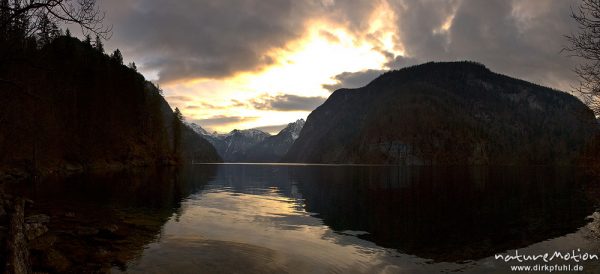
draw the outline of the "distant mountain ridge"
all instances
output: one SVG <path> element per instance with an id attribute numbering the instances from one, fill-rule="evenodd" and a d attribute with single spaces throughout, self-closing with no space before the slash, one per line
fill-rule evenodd
<path id="1" fill-rule="evenodd" d="M 192 130 L 198 134 L 202 135 L 203 136 L 207 135 L 211 135 L 210 133 L 205 130 L 205 129 L 198 125 L 194 123 L 186 123 Z"/>
<path id="2" fill-rule="evenodd" d="M 287 152 L 293 143 L 298 137 L 305 123 L 304 119 L 301 119 L 289 124 L 276 135 L 272 135 L 257 129 L 233 130 L 229 133 L 225 134 L 210 133 L 195 123 L 187 123 L 196 133 L 201 135 L 214 146 L 221 157 L 227 162 L 278 162 Z"/>
<path id="3" fill-rule="evenodd" d="M 299 136 L 302 129 L 305 123 L 304 119 L 301 119 L 289 124 L 276 135 L 267 137 L 261 142 L 255 145 L 248 150 L 243 161 L 252 162 L 279 162 L 283 156 L 287 153 L 290 148 Z"/>
<path id="4" fill-rule="evenodd" d="M 481 64 L 470 62 L 444 62 L 439 63 L 428 63 L 385 73 L 361 89 L 338 89 L 319 107 L 310 114 L 298 139 L 292 146 L 282 161 L 314 163 L 358 163 L 418 165 L 473 164 L 571 164 L 591 137 L 598 132 L 593 112 L 577 98 L 569 94 L 492 72 Z"/>

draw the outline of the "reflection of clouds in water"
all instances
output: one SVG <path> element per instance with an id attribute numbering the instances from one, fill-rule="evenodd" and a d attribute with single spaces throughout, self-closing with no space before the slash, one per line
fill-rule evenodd
<path id="1" fill-rule="evenodd" d="M 229 243 L 261 247 L 273 251 L 273 262 L 279 267 L 297 273 L 318 271 L 323 272 L 383 272 L 392 270 L 396 272 L 402 263 L 396 261 L 407 259 L 413 269 L 416 261 L 425 261 L 412 256 L 402 255 L 379 247 L 369 242 L 358 239 L 353 236 L 339 234 L 332 231 L 319 220 L 303 210 L 298 210 L 296 200 L 278 195 L 269 195 L 265 196 L 237 193 L 233 196 L 231 192 L 210 192 L 203 195 L 195 195 L 184 203 L 185 210 L 178 222 L 169 221 L 164 228 L 165 241 L 169 243 L 173 239 L 193 239 L 198 238 L 215 240 L 214 245 L 222 245 L 219 250 L 226 250 L 221 256 L 231 252 Z M 160 258 L 151 258 L 159 255 L 176 257 L 181 255 L 179 250 L 159 244 L 150 248 L 150 252 L 145 253 L 147 260 L 153 261 Z M 206 252 L 214 252 L 198 246 L 196 250 L 189 250 L 185 252 L 198 253 L 200 257 Z M 259 256 L 251 250 L 243 257 Z M 257 265 L 265 262 L 261 260 L 256 260 Z M 168 263 L 178 263 L 176 259 Z M 163 250 L 158 252 L 152 248 Z M 248 258 L 241 258 L 242 262 Z M 143 260 L 138 267 L 144 264 Z M 393 258 L 392 254 L 399 257 Z"/>

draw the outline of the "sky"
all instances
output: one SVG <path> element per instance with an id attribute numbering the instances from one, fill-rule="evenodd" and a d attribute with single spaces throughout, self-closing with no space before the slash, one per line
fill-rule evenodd
<path id="1" fill-rule="evenodd" d="M 560 51 L 568 44 L 564 36 L 577 31 L 577 26 L 569 16 L 571 7 L 578 7 L 575 0 L 348 0 L 200 0 L 178 1 L 143 0 L 103 0 L 98 3 L 106 12 L 105 24 L 112 25 L 112 37 L 105 43 L 108 49 L 121 49 L 127 62 L 135 62 L 139 70 L 148 79 L 160 85 L 169 104 L 180 109 L 187 121 L 197 123 L 209 131 L 228 132 L 234 129 L 258 128 L 274 134 L 285 125 L 300 118 L 305 118 L 335 90 L 342 87 L 353 88 L 363 86 L 385 71 L 431 61 L 448 61 L 469 60 L 482 63 L 493 71 L 569 92 L 578 81 L 573 71 L 579 61 Z"/>

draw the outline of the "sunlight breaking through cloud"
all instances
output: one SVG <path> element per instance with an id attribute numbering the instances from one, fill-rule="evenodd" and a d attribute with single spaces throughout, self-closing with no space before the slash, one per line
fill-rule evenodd
<path id="1" fill-rule="evenodd" d="M 236 128 L 245 128 L 284 124 L 308 115 L 310 111 L 286 112 L 253 108 L 249 101 L 266 94 L 273 96 L 279 94 L 309 97 L 327 97 L 332 89 L 365 84 L 373 74 L 429 61 L 455 61 L 468 60 L 482 63 L 495 71 L 550 87 L 567 90 L 577 81 L 572 69 L 581 61 L 559 54 L 565 42 L 562 36 L 577 30 L 569 15 L 569 7 L 577 4 L 575 0 L 556 1 L 454 0 L 439 1 L 425 0 L 416 1 L 390 0 L 325 1 L 251 0 L 232 5 L 215 0 L 202 0 L 191 2 L 179 2 L 168 5 L 155 0 L 129 0 L 104 3 L 108 10 L 122 9 L 110 15 L 110 21 L 116 26 L 114 38 L 107 43 L 107 49 L 119 47 L 127 58 L 126 62 L 134 61 L 147 78 L 160 83 L 167 96 L 193 96 L 191 101 L 168 100 L 172 105 L 180 108 L 188 119 L 199 120 L 217 116 L 240 117 L 259 117 L 251 122 L 213 125 L 213 129 L 223 132 Z"/>

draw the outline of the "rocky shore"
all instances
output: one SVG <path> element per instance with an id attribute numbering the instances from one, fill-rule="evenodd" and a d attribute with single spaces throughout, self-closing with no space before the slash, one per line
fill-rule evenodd
<path id="1" fill-rule="evenodd" d="M 2 257 L 4 273 L 32 273 L 32 265 L 30 259 L 30 248 L 33 243 L 48 231 L 46 224 L 49 220 L 49 217 L 45 215 L 34 215 L 25 217 L 25 210 L 26 204 L 31 202 L 22 198 L 13 197 L 5 194 L 0 194 L 0 229 L 3 251 Z"/>
<path id="2" fill-rule="evenodd" d="M 89 164 L 75 163 L 64 163 L 49 167 L 42 167 L 32 168 L 30 165 L 28 168 L 24 167 L 0 167 L 0 182 L 8 182 L 33 180 L 49 176 L 67 176 L 87 172 L 89 173 L 98 172 L 104 173 L 109 172 L 115 172 L 133 168 L 156 166 L 162 166 L 167 167 L 180 165 L 175 159 L 164 159 L 161 161 L 150 161 L 141 159 L 124 162 L 98 162 Z"/>
<path id="3" fill-rule="evenodd" d="M 127 216 L 103 218 L 104 212 L 95 216 L 80 212 L 62 212 L 58 210 L 47 214 L 39 213 L 34 201 L 21 197 L 13 196 L 2 193 L 0 197 L 0 245 L 1 249 L 0 258 L 2 273 L 110 273 L 112 268 L 126 269 L 127 262 L 135 258 L 145 245 L 155 238 L 163 220 L 151 216 L 143 217 L 136 217 Z"/>

